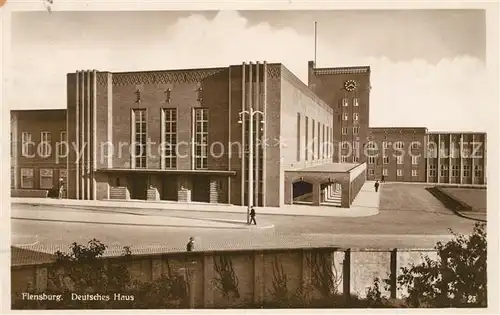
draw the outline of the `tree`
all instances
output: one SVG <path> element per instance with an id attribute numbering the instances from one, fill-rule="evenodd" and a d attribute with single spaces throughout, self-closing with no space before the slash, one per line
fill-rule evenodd
<path id="1" fill-rule="evenodd" d="M 450 230 L 454 238 L 446 243 L 438 242 L 435 247 L 439 259 L 433 260 L 428 257 L 419 265 L 412 265 L 408 268 L 404 267 L 400 269 L 402 273 L 397 280 L 401 288 L 407 289 L 408 295 L 405 300 L 409 307 L 487 307 L 487 250 L 486 227 L 485 223 L 476 223 L 472 234 L 467 236 L 457 234 Z"/>

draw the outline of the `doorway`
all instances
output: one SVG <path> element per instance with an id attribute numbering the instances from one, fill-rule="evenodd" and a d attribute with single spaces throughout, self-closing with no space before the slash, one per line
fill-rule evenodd
<path id="1" fill-rule="evenodd" d="M 209 203 L 210 201 L 210 187 L 209 178 L 205 176 L 194 176 L 193 178 L 193 182 L 192 201 L 196 202 L 200 202 Z"/>
<path id="2" fill-rule="evenodd" d="M 146 200 L 147 198 L 147 192 L 149 181 L 149 177 L 146 175 L 138 174 L 134 174 L 136 175 L 130 175 L 128 179 L 128 180 L 130 184 L 130 197 L 131 199 L 140 200 Z"/>
<path id="3" fill-rule="evenodd" d="M 165 175 L 162 179 L 162 183 L 161 200 L 176 201 L 178 201 L 178 191 L 177 180 L 177 176 L 173 175 Z"/>

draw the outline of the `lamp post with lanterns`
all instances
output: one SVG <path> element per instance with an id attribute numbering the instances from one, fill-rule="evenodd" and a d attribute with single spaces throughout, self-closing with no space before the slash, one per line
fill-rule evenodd
<path id="1" fill-rule="evenodd" d="M 262 115 L 261 124 L 264 124 L 264 120 L 263 118 L 264 114 L 262 111 L 256 110 L 255 111 L 251 106 L 249 110 L 244 110 L 239 113 L 239 119 L 238 123 L 242 124 L 242 118 L 246 113 L 249 117 L 249 151 L 248 174 L 248 194 L 247 217 L 247 224 L 251 223 L 250 222 L 250 211 L 253 204 L 253 192 L 254 194 L 253 187 L 254 189 L 253 182 L 253 177 L 254 167 L 253 162 L 254 157 L 253 136 L 253 127 L 254 115 L 258 114 Z"/>

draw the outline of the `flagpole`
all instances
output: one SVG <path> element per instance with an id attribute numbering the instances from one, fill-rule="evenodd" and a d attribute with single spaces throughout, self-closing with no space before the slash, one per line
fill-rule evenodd
<path id="1" fill-rule="evenodd" d="M 317 23 L 315 20 L 314 25 L 314 63 L 316 66 L 317 54 Z"/>

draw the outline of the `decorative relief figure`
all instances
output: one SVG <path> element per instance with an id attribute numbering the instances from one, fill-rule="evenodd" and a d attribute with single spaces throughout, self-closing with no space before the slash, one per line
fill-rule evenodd
<path id="1" fill-rule="evenodd" d="M 200 86 L 197 91 L 198 94 L 197 99 L 198 102 L 202 102 L 203 98 L 203 87 Z"/>
<path id="2" fill-rule="evenodd" d="M 172 89 L 168 88 L 164 91 L 165 97 L 165 101 L 166 103 L 170 103 L 171 99 L 171 90 Z"/>
<path id="3" fill-rule="evenodd" d="M 135 92 L 136 98 L 135 103 L 141 103 L 141 99 L 142 85 L 136 85 L 136 89 Z"/>

